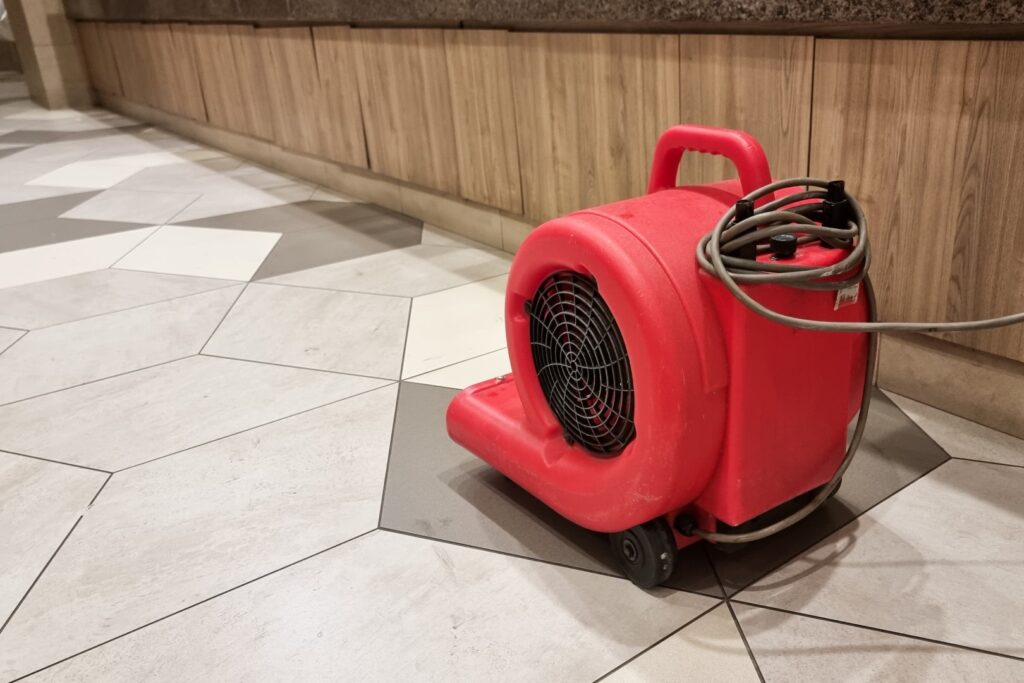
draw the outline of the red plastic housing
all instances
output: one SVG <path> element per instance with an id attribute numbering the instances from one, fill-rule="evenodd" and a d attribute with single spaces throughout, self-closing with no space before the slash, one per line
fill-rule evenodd
<path id="1" fill-rule="evenodd" d="M 798 330 L 761 318 L 740 304 L 719 282 L 701 271 L 694 256 L 698 242 L 743 194 L 771 182 L 766 159 L 757 141 L 743 132 L 695 126 L 675 126 L 658 141 L 648 195 L 554 218 L 531 233 L 515 256 L 507 287 L 505 316 L 512 375 L 475 385 L 459 393 L 448 409 L 447 424 L 451 437 L 573 522 L 596 531 L 613 532 L 686 509 L 707 528 L 715 519 L 735 526 L 829 480 L 843 458 L 848 423 L 858 410 L 868 345 L 866 335 Z M 616 457 L 598 459 L 578 445 L 569 445 L 541 390 L 533 362 L 525 305 L 546 277 L 566 269 L 592 277 L 620 327 L 630 359 L 634 383 L 636 438 Z M 746 288 L 749 293 L 768 307 L 789 315 L 822 320 L 863 321 L 869 315 L 864 297 L 835 311 L 836 294 L 766 285 Z M 680 155 L 687 149 L 726 155 L 737 165 L 741 179 L 701 186 L 673 187 Z M 844 251 L 803 245 L 792 262 L 825 266 L 844 258 Z"/>

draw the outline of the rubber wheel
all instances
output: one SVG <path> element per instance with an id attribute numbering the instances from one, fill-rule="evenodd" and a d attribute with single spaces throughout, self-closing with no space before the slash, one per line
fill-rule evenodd
<path id="1" fill-rule="evenodd" d="M 661 518 L 610 535 L 611 548 L 624 574 L 637 586 L 643 588 L 652 588 L 666 581 L 673 573 L 677 550 L 672 532 L 665 520 Z"/>

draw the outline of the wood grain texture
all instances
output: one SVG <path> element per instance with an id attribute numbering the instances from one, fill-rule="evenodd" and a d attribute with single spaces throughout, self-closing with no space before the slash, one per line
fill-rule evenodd
<path id="1" fill-rule="evenodd" d="M 128 100 L 148 105 L 154 106 L 146 68 L 146 55 L 139 40 L 142 30 L 142 24 L 132 23 L 116 23 L 108 25 L 108 36 L 122 88 L 122 94 Z"/>
<path id="2" fill-rule="evenodd" d="M 197 70 L 194 44 L 187 26 L 183 24 L 161 25 L 159 33 L 157 61 L 155 65 L 156 76 L 162 90 L 166 90 L 166 103 L 170 111 L 195 120 L 207 121 L 204 99 Z"/>
<path id="3" fill-rule="evenodd" d="M 1019 200 L 1019 179 L 1024 176 L 1023 134 L 1018 123 L 1024 106 L 1024 45 L 1015 43 L 895 41 L 821 41 L 817 44 L 811 174 L 848 178 L 848 188 L 860 199 L 868 216 L 875 258 L 871 272 L 880 293 L 881 315 L 884 319 L 955 320 L 996 316 L 1024 309 L 1024 207 Z M 1024 361 L 1024 334 L 1017 326 L 984 332 L 943 336 L 959 344 Z"/>
<path id="4" fill-rule="evenodd" d="M 85 22 L 77 24 L 77 30 L 91 83 L 96 90 L 105 94 L 122 95 L 123 91 L 117 69 L 113 48 L 110 41 L 108 24 L 97 22 Z"/>
<path id="5" fill-rule="evenodd" d="M 523 211 L 516 127 L 509 58 L 508 33 L 503 31 L 479 31 L 445 30 L 444 37 L 453 113 L 460 193 L 462 197 L 518 214 Z"/>
<path id="6" fill-rule="evenodd" d="M 522 178 L 525 215 L 540 221 L 569 211 L 640 194 L 645 190 L 653 147 L 661 130 L 679 121 L 679 40 L 677 36 L 598 34 L 510 33 L 512 77 Z"/>
<path id="7" fill-rule="evenodd" d="M 351 31 L 356 45 L 359 92 L 371 169 L 385 175 L 446 193 L 457 194 L 459 190 L 458 164 L 456 159 L 454 129 L 442 29 L 357 29 Z"/>
<path id="8" fill-rule="evenodd" d="M 319 100 L 324 123 L 321 127 L 321 139 L 322 151 L 318 154 L 332 160 L 367 169 L 366 144 L 360 104 L 357 71 L 357 61 L 351 28 L 343 26 L 313 27 L 314 44 L 321 96 Z"/>
<path id="9" fill-rule="evenodd" d="M 810 132 L 814 39 L 806 36 L 686 35 L 680 37 L 681 85 L 680 122 L 711 125 L 744 130 L 755 136 L 765 149 L 774 176 L 782 178 L 800 176 L 806 173 Z M 727 159 L 707 155 L 689 154 L 684 156 L 680 170 L 680 181 L 684 183 L 705 183 L 736 176 L 735 168 Z"/>

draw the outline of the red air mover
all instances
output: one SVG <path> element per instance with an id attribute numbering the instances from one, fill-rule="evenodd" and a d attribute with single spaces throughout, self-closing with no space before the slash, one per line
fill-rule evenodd
<path id="1" fill-rule="evenodd" d="M 512 375 L 478 384 L 459 393 L 446 413 L 450 436 L 568 519 L 588 529 L 612 533 L 612 545 L 629 578 L 643 587 L 660 583 L 671 573 L 677 548 L 751 521 L 829 482 L 845 460 L 847 426 L 860 408 L 869 349 L 869 335 L 796 329 L 755 314 L 697 262 L 698 243 L 732 209 L 733 224 L 777 198 L 769 191 L 754 202 L 739 199 L 772 182 L 763 150 L 753 137 L 738 131 L 696 126 L 675 126 L 664 133 L 656 148 L 648 194 L 550 220 L 531 233 L 514 258 L 507 289 L 505 314 Z M 835 290 L 797 289 L 779 284 L 739 285 L 762 305 L 788 316 L 833 322 L 867 322 L 871 315 L 859 278 L 839 296 Z M 771 268 L 811 270 L 841 263 L 851 255 L 854 241 L 803 239 L 790 233 L 764 246 L 731 247 L 731 262 L 747 257 Z M 727 156 L 739 170 L 739 179 L 697 186 L 674 187 L 680 155 L 691 151 Z M 778 197 L 799 191 L 788 187 Z M 814 229 L 826 218 L 818 214 Z"/>

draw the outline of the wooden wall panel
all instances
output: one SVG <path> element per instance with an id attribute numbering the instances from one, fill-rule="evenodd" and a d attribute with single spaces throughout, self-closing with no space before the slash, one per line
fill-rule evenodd
<path id="1" fill-rule="evenodd" d="M 359 93 L 356 50 L 351 28 L 343 26 L 314 27 L 313 33 L 316 61 L 322 95 L 320 105 L 323 117 L 328 124 L 322 128 L 321 142 L 323 149 L 322 155 L 329 159 L 364 168 L 368 167 L 364 130 Z"/>
<path id="2" fill-rule="evenodd" d="M 660 131 L 679 121 L 679 40 L 677 36 L 601 34 L 513 33 L 509 37 L 515 67 L 512 71 L 525 214 L 539 221 L 565 212 L 639 194 L 645 190 L 651 154 Z"/>
<path id="3" fill-rule="evenodd" d="M 226 129 L 266 140 L 273 139 L 273 118 L 269 109 L 267 80 L 262 51 L 256 31 L 252 26 L 236 25 L 197 25 L 188 27 L 194 47 L 198 72 L 210 122 Z"/>
<path id="4" fill-rule="evenodd" d="M 180 25 L 157 25 L 155 47 L 157 51 L 154 72 L 168 111 L 194 120 L 207 121 L 204 101 L 197 70 L 193 40 L 187 26 Z"/>
<path id="5" fill-rule="evenodd" d="M 370 168 L 376 172 L 449 194 L 457 194 L 459 190 L 458 165 L 456 159 L 453 120 L 442 29 L 357 29 L 352 31 L 357 49 L 357 71 Z"/>
<path id="6" fill-rule="evenodd" d="M 121 82 L 123 95 L 128 100 L 152 106 L 150 91 L 146 70 L 145 55 L 141 50 L 141 43 L 138 39 L 142 30 L 142 24 L 134 23 L 116 23 L 109 26 L 108 35 Z"/>
<path id="7" fill-rule="evenodd" d="M 285 148 L 357 166 L 366 167 L 365 146 L 349 29 L 342 27 L 315 29 L 318 45 L 314 45 L 314 31 L 306 27 L 257 29 L 256 36 L 261 49 L 267 90 L 277 95 L 267 102 L 272 118 L 275 142 Z"/>
<path id="8" fill-rule="evenodd" d="M 78 34 L 90 79 L 94 88 L 101 93 L 120 96 L 123 92 L 118 73 L 113 48 L 110 42 L 108 24 L 97 22 L 85 22 L 77 24 Z"/>
<path id="9" fill-rule="evenodd" d="M 680 121 L 742 129 L 758 138 L 765 150 L 774 176 L 779 178 L 801 176 L 806 174 L 810 131 L 814 38 L 805 36 L 685 35 L 680 37 L 681 85 Z M 705 183 L 737 176 L 733 164 L 721 157 L 691 154 L 683 156 L 679 179 L 685 183 Z"/>
<path id="10" fill-rule="evenodd" d="M 516 127 L 509 58 L 508 33 L 503 31 L 481 31 L 447 30 L 445 34 L 445 48 L 452 101 L 460 193 L 462 197 L 514 213 L 522 213 L 522 198 Z"/>
<path id="11" fill-rule="evenodd" d="M 811 166 L 812 175 L 846 177 L 848 188 L 861 200 L 868 218 L 874 255 L 872 274 L 880 293 L 882 316 L 887 319 L 950 320 L 1000 315 L 1024 309 L 1024 205 L 1019 200 L 1019 179 L 1024 176 L 1024 134 L 1018 121 L 1024 108 L 1024 44 L 992 42 L 828 41 L 817 42 Z M 946 335 L 949 340 L 1024 361 L 1024 336 L 1019 326 L 981 333 Z"/>

